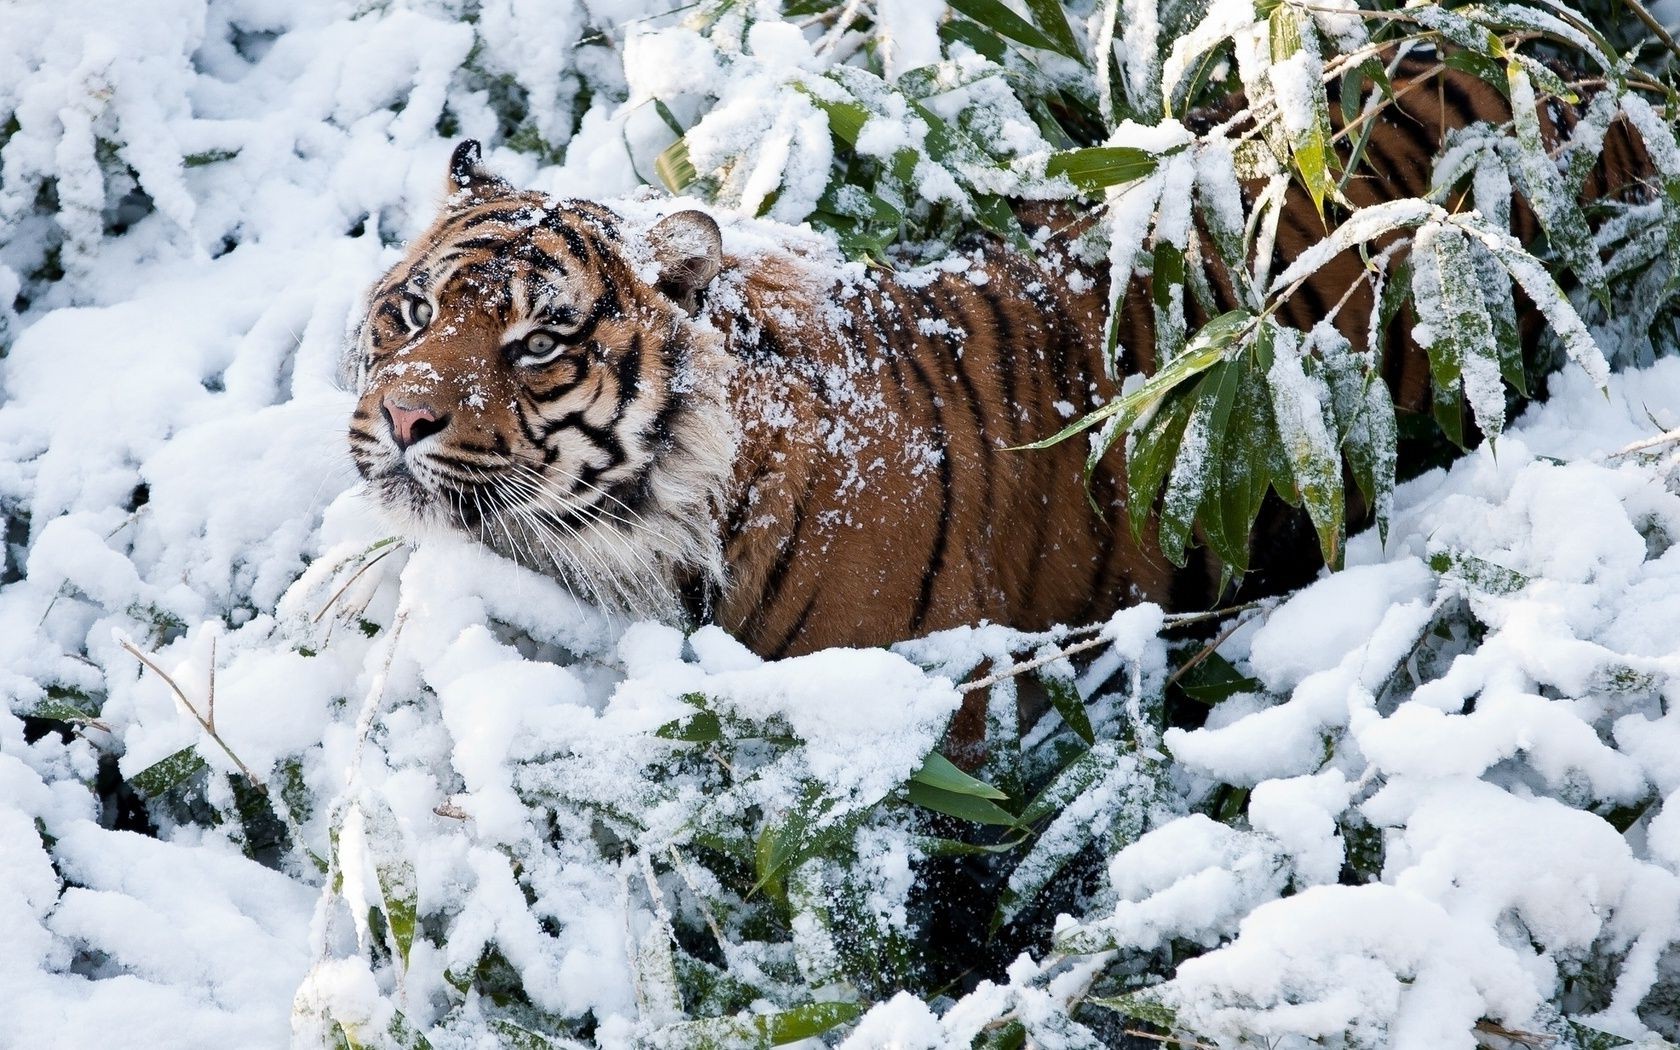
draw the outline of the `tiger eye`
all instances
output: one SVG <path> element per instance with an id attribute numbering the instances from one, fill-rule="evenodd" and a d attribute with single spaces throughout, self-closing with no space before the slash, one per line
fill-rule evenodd
<path id="1" fill-rule="evenodd" d="M 429 302 L 418 297 L 410 297 L 410 316 L 415 328 L 423 328 L 429 323 L 433 315 L 433 307 Z"/>
<path id="2" fill-rule="evenodd" d="M 557 340 L 553 334 L 543 331 L 530 333 L 525 340 L 525 348 L 530 355 L 537 356 L 545 354 L 554 349 L 557 344 Z"/>

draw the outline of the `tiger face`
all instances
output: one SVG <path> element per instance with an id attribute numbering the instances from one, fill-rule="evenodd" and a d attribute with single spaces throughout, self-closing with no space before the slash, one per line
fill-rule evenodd
<path id="1" fill-rule="evenodd" d="M 627 234 L 619 217 L 596 205 L 517 191 L 482 168 L 476 141 L 454 151 L 443 213 L 373 290 L 353 350 L 359 397 L 349 429 L 349 447 L 369 493 L 410 531 L 454 528 L 533 568 L 565 579 L 604 602 L 637 613 L 666 615 L 686 576 L 722 574 L 715 522 L 717 500 L 732 458 L 732 432 L 721 400 L 727 360 L 716 347 L 717 338 L 691 318 L 701 293 L 722 268 L 721 236 L 713 219 L 693 210 L 666 217 L 642 237 Z"/>

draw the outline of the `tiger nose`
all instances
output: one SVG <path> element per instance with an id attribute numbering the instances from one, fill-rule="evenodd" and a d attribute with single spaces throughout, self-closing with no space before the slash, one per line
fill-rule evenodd
<path id="1" fill-rule="evenodd" d="M 426 407 L 415 408 L 402 405 L 393 398 L 385 398 L 382 407 L 394 439 L 399 448 L 404 450 L 424 438 L 440 432 L 446 427 L 449 420 L 448 413 L 441 415 Z"/>

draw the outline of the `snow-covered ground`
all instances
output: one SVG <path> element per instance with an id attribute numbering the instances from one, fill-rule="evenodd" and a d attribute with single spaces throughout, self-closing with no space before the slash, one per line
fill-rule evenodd
<path id="1" fill-rule="evenodd" d="M 517 182 L 576 197 L 629 195 L 670 136 L 649 98 L 703 97 L 717 57 L 641 1 L 511 0 L 351 3 L 338 0 L 21 0 L 0 11 L 0 274 L 0 500 L 6 526 L 0 628 L 0 1045 L 257 1048 L 346 1038 L 362 1045 L 543 1045 L 470 987 L 493 946 L 539 1012 L 592 1022 L 599 1045 L 697 1045 L 735 1030 L 687 1028 L 670 946 L 672 925 L 716 932 L 731 976 L 768 990 L 759 1010 L 850 995 L 834 933 L 808 921 L 781 939 L 720 933 L 708 906 L 728 897 L 695 858 L 700 832 L 800 810 L 815 782 L 830 801 L 812 825 L 849 828 L 850 881 L 870 928 L 902 933 L 921 838 L 906 809 L 882 810 L 938 743 L 960 696 L 935 667 L 969 667 L 1001 645 L 997 632 L 958 632 L 900 652 L 842 650 L 766 665 L 720 632 L 623 623 L 464 542 L 398 546 L 352 488 L 338 354 L 361 291 L 428 219 L 456 136 L 495 137 L 509 91 L 528 99 L 524 129 L 567 159 L 545 167 L 538 148 L 493 150 L 490 163 Z M 1259 686 L 1217 705 L 1205 728 L 1139 739 L 1046 835 L 1114 820 L 1144 764 L 1171 765 L 1174 792 L 1139 804 L 1090 906 L 1059 921 L 1056 945 L 954 1001 L 883 996 L 844 1037 L 851 1048 L 963 1046 L 1004 1017 L 1022 1019 L 1040 1045 L 1095 1046 L 1065 1011 L 1101 966 L 1169 944 L 1207 948 L 1146 994 L 1204 1040 L 1468 1048 L 1477 1022 L 1589 1044 L 1594 1031 L 1657 1044 L 1680 1036 L 1680 460 L 1674 445 L 1617 451 L 1680 423 L 1680 361 L 1665 359 L 1597 386 L 1573 369 L 1496 443 L 1398 489 L 1388 541 L 1354 537 L 1347 568 L 1238 629 L 1220 651 Z M 763 147 L 734 192 L 749 212 L 786 172 L 772 215 L 810 210 L 829 162 L 823 116 L 789 83 L 822 61 L 793 27 L 767 18 L 695 154 Z M 792 744 L 755 750 L 726 779 L 658 732 L 700 715 Z M 1144 609 L 1118 618 L 1106 664 L 1159 688 L 1167 658 L 1158 615 Z M 153 801 L 154 838 L 121 829 L 97 804 L 102 755 Z M 910 68 L 937 46 L 915 4 L 881 2 L 902 33 L 892 60 Z M 1249 791 L 1246 821 L 1231 826 L 1187 810 L 1220 784 Z M 24 715 L 81 720 L 76 735 L 25 736 Z M 1340 886 L 1343 869 L 1381 849 L 1373 883 Z M 799 866 L 789 893 L 826 891 L 820 866 Z M 270 829 L 259 818 L 241 769 L 267 787 Z M 21 283 L 32 298 L 19 317 L 7 307 Z"/>

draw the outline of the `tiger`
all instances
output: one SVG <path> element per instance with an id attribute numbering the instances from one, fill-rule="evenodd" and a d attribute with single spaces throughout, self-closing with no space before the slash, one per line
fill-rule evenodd
<path id="1" fill-rule="evenodd" d="M 349 449 L 370 496 L 411 531 L 454 530 L 623 614 L 688 625 L 714 621 L 765 659 L 839 646 L 875 646 L 987 621 L 1029 631 L 1100 620 L 1126 604 L 1207 608 L 1226 586 L 1207 557 L 1175 569 L 1154 549 L 1153 508 L 1128 504 L 1123 442 L 1087 471 L 1083 441 L 1015 451 L 1120 396 L 1126 374 L 1154 371 L 1149 282 L 1133 276 L 1117 308 L 1125 367 L 1111 376 L 1105 349 L 1109 272 L 1087 241 L 1094 217 L 1057 203 L 1023 202 L 1017 211 L 1032 254 L 987 234 L 970 237 L 944 263 L 901 272 L 840 261 L 815 234 L 717 219 L 700 208 L 563 199 L 517 189 L 485 167 L 479 142 L 466 140 L 452 151 L 439 216 L 371 290 L 350 351 L 357 397 L 349 428 Z M 1369 134 L 1364 172 L 1346 191 L 1355 204 L 1427 193 L 1431 159 L 1451 129 L 1511 119 L 1506 99 L 1478 79 L 1424 54 L 1395 60 L 1393 105 Z M 1335 323 L 1363 347 L 1373 302 L 1363 266 L 1351 251 L 1324 268 L 1289 303 L 1283 320 L 1308 329 L 1342 301 Z M 1257 552 L 1294 568 L 1259 567 L 1278 587 L 1306 581 L 1321 565 L 1303 515 L 1268 503 Z M 1401 410 L 1428 410 L 1428 368 L 1402 317 L 1389 331 L 1384 374 Z M 1287 259 L 1326 235 L 1325 219 L 1299 184 L 1284 197 L 1275 252 Z M 1650 170 L 1634 138 L 1615 128 L 1588 192 L 1607 196 Z M 1533 212 L 1519 206 L 1511 221 L 1521 239 L 1537 233 Z M 1546 118 L 1553 141 L 1576 117 L 1560 105 Z"/>

